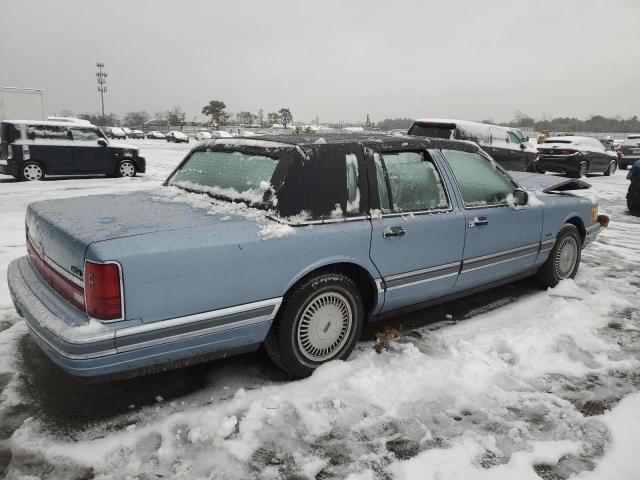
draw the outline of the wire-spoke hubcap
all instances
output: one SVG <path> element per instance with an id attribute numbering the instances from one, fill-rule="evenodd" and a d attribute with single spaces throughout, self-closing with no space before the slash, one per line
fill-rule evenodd
<path id="1" fill-rule="evenodd" d="M 297 330 L 297 342 L 301 353 L 308 359 L 315 362 L 325 361 L 333 357 L 344 346 L 348 339 L 353 325 L 353 315 L 351 305 L 344 296 L 336 292 L 328 292 L 320 295 L 311 300 L 301 315 Z"/>
<path id="2" fill-rule="evenodd" d="M 557 276 L 561 279 L 566 279 L 570 277 L 573 272 L 577 262 L 578 254 L 578 245 L 576 239 L 573 237 L 567 237 L 562 240 L 556 254 L 554 263 Z"/>
<path id="3" fill-rule="evenodd" d="M 120 166 L 119 170 L 122 177 L 130 177 L 134 175 L 135 171 L 135 169 L 133 165 L 129 162 L 123 162 Z"/>
<path id="4" fill-rule="evenodd" d="M 31 181 L 35 180 L 39 180 L 42 178 L 43 172 L 39 165 L 31 164 L 24 167 L 23 174 L 25 179 Z"/>

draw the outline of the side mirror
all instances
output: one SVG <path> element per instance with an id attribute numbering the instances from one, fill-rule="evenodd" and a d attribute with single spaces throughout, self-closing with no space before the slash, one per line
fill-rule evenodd
<path id="1" fill-rule="evenodd" d="M 523 143 L 521 143 L 520 146 L 521 149 L 524 150 L 526 149 L 526 145 Z"/>
<path id="2" fill-rule="evenodd" d="M 107 141 L 103 138 L 99 138 L 97 141 L 98 145 L 103 146 L 103 147 L 107 146 Z"/>
<path id="3" fill-rule="evenodd" d="M 528 201 L 528 193 L 525 191 L 520 189 L 516 189 L 513 193 L 514 204 L 517 206 L 522 206 L 527 205 Z"/>

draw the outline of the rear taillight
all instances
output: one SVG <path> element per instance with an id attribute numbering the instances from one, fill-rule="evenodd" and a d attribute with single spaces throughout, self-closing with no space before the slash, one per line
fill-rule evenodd
<path id="1" fill-rule="evenodd" d="M 118 320 L 123 318 L 121 270 L 119 264 L 115 263 L 97 263 L 86 260 L 84 273 L 85 283 L 85 293 L 87 314 L 91 317 L 100 320 Z"/>
<path id="2" fill-rule="evenodd" d="M 27 239 L 27 251 L 32 264 L 48 284 L 61 296 L 77 308 L 81 310 L 85 310 L 84 293 L 82 288 L 75 283 L 64 276 L 47 262 L 40 253 L 39 254 L 30 239 Z"/>

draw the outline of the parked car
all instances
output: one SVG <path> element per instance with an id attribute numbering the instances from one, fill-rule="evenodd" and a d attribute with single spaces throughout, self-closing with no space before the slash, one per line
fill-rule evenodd
<path id="1" fill-rule="evenodd" d="M 42 180 L 46 176 L 65 175 L 92 175 L 99 174 L 119 176 L 135 176 L 137 172 L 144 173 L 146 168 L 145 159 L 139 155 L 138 148 L 109 141 L 98 127 L 91 125 L 52 121 L 7 120 L 0 124 L 1 151 L 0 156 L 0 173 L 13 176 L 21 180 Z"/>
<path id="2" fill-rule="evenodd" d="M 207 139 L 211 139 L 212 137 L 211 133 L 208 132 L 210 131 L 205 130 L 201 130 L 197 132 L 195 137 L 197 141 L 205 140 Z"/>
<path id="3" fill-rule="evenodd" d="M 271 136 L 258 139 L 238 138 L 203 141 L 193 148 L 159 190 L 93 196 L 30 203 L 26 215 L 28 256 L 12 261 L 8 271 L 9 288 L 18 313 L 24 317 L 34 340 L 55 363 L 71 374 L 82 376 L 132 375 L 256 349 L 263 343 L 274 362 L 294 377 L 304 377 L 326 361 L 346 358 L 353 349 L 365 322 L 476 292 L 534 274 L 545 288 L 577 274 L 582 249 L 594 240 L 607 220 L 590 200 L 564 192 L 575 181 L 560 177 L 519 172 L 510 175 L 473 143 L 412 137 L 344 138 L 317 142 L 318 137 Z"/>
<path id="4" fill-rule="evenodd" d="M 133 129 L 130 134 L 130 138 L 137 139 L 144 139 L 145 137 L 145 135 L 143 131 L 138 129 Z"/>
<path id="5" fill-rule="evenodd" d="M 475 142 L 499 164 L 508 170 L 521 171 L 533 171 L 533 166 L 536 156 L 536 149 L 529 143 L 529 139 L 518 129 L 468 121 L 445 119 L 421 119 L 415 120 L 408 131 L 408 135 L 438 138 L 466 140 Z"/>
<path id="6" fill-rule="evenodd" d="M 619 164 L 621 169 L 626 169 L 640 159 L 640 135 L 628 135 L 624 141 L 617 150 L 619 157 Z"/>
<path id="7" fill-rule="evenodd" d="M 130 128 L 126 127 L 122 127 L 123 132 L 124 131 L 126 138 L 129 138 L 131 135 L 132 130 Z"/>
<path id="8" fill-rule="evenodd" d="M 128 137 L 127 136 L 125 132 L 122 128 L 118 127 L 104 127 L 103 131 L 108 138 L 115 139 L 125 139 Z"/>
<path id="9" fill-rule="evenodd" d="M 557 172 L 580 179 L 590 173 L 602 173 L 606 175 L 612 175 L 616 172 L 618 164 L 618 154 L 614 151 L 608 151 L 601 142 L 593 138 L 576 136 L 549 137 L 544 143 L 538 145 L 538 156 L 535 163 L 535 170 L 541 173 L 548 171 Z"/>
<path id="10" fill-rule="evenodd" d="M 631 171 L 627 174 L 627 178 L 630 182 L 626 198 L 627 198 L 627 206 L 630 213 L 635 216 L 640 216 L 640 159 L 638 159 L 632 165 Z"/>
<path id="11" fill-rule="evenodd" d="M 147 131 L 146 138 L 149 139 L 164 139 L 165 137 L 166 136 L 162 133 L 158 131 L 149 131 L 148 133 Z"/>
<path id="12" fill-rule="evenodd" d="M 234 136 L 229 132 L 222 130 L 215 130 L 210 132 L 212 138 L 233 138 Z"/>
<path id="13" fill-rule="evenodd" d="M 171 131 L 166 134 L 165 138 L 167 142 L 182 143 L 188 143 L 189 141 L 189 137 L 185 134 L 179 131 Z"/>

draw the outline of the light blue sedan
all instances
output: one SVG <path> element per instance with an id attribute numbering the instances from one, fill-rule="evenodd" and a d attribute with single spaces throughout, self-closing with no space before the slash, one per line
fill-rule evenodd
<path id="1" fill-rule="evenodd" d="M 71 374 L 89 377 L 135 375 L 264 347 L 274 362 L 294 377 L 304 377 L 326 361 L 347 358 L 357 342 L 364 323 L 408 309 L 424 307 L 533 275 L 547 288 L 577 274 L 582 249 L 592 241 L 608 221 L 589 200 L 566 192 L 585 185 L 576 180 L 535 174 L 506 172 L 472 142 L 410 137 L 340 138 L 277 137 L 217 139 L 198 143 L 157 191 L 103 195 L 31 203 L 26 216 L 28 255 L 11 263 L 8 274 L 10 291 L 18 313 L 24 317 L 34 340 L 55 363 Z"/>

